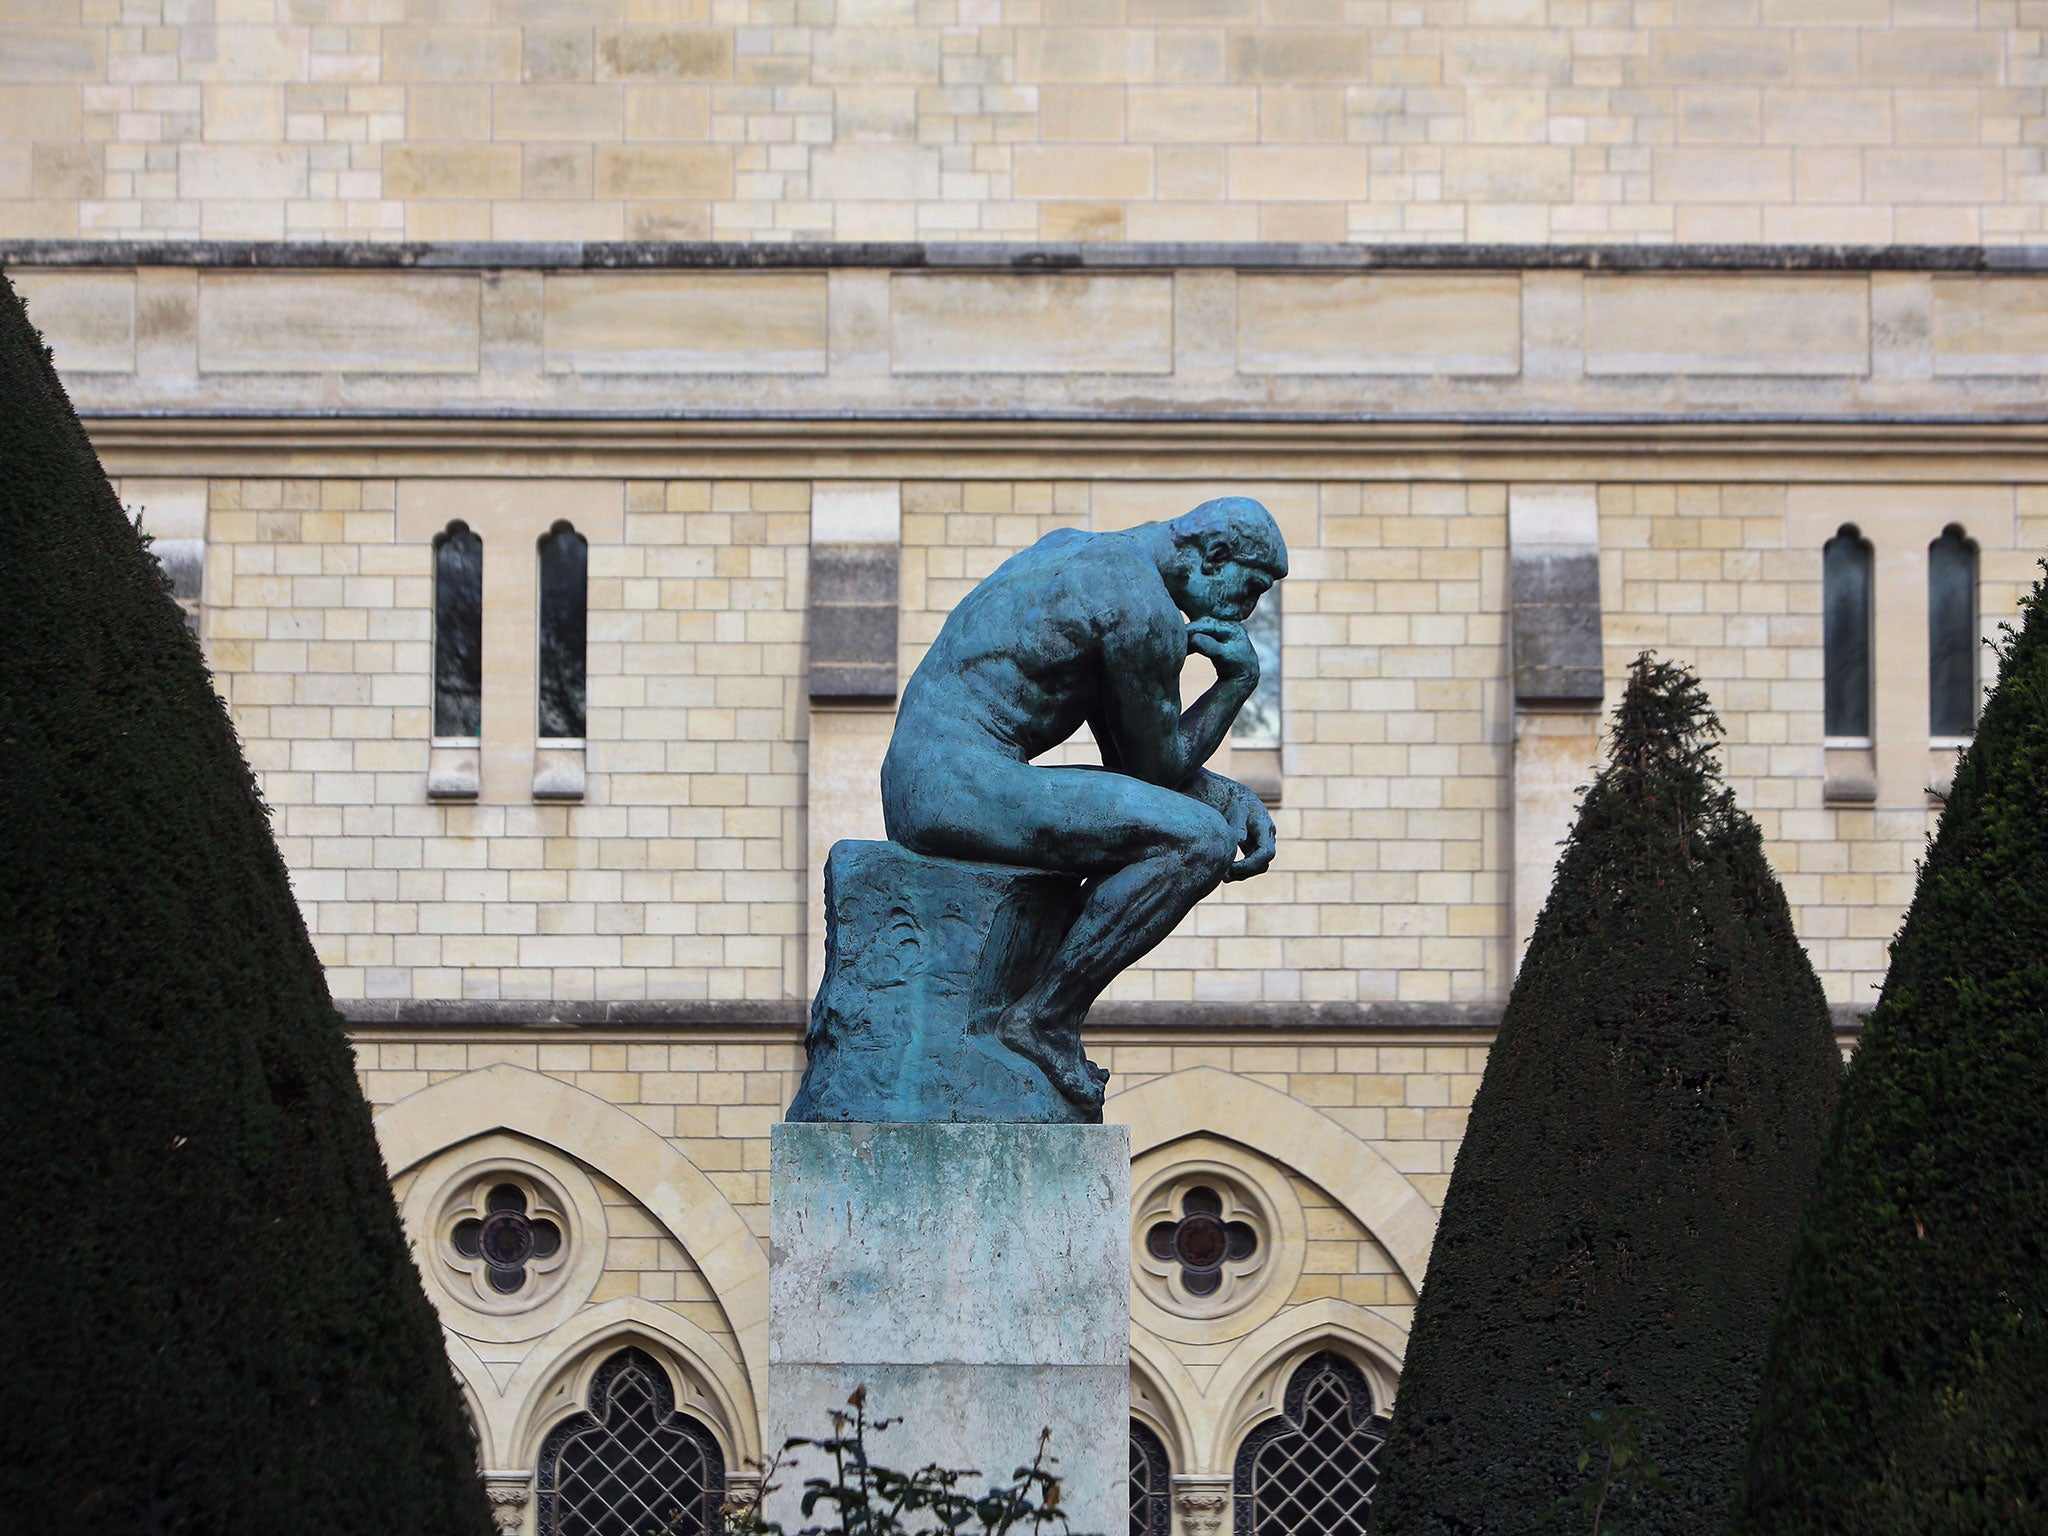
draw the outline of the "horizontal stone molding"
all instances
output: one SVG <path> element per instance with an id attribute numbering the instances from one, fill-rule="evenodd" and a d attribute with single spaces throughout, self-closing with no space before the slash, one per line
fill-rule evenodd
<path id="1" fill-rule="evenodd" d="M 336 1002 L 346 1024 L 355 1031 L 523 1031 L 568 1032 L 749 1030 L 788 1034 L 802 1029 L 809 1011 L 805 1000 L 490 1000 L 344 999 Z M 1097 1004 L 1086 1027 L 1106 1032 L 1182 1031 L 1267 1033 L 1348 1031 L 1490 1036 L 1498 1029 L 1503 1005 L 1496 1003 L 1378 1002 L 1176 1002 L 1122 1001 Z M 1853 1036 L 1861 1029 L 1862 1005 L 1836 1004 L 1830 1010 L 1838 1034 Z"/>
<path id="2" fill-rule="evenodd" d="M 719 478 L 755 480 L 928 479 L 1005 481 L 1075 478 L 1203 483 L 1222 478 L 1257 481 L 1754 483 L 2002 485 L 2040 478 L 2048 455 L 2048 419 L 1929 421 L 1877 416 L 1856 421 L 1575 419 L 1141 418 L 1111 415 L 952 419 L 922 416 L 574 417 L 505 411 L 481 415 L 134 413 L 80 411 L 107 472 L 122 477 L 288 476 L 448 478 Z"/>
<path id="3" fill-rule="evenodd" d="M 14 277 L 81 412 L 107 414 L 730 420 L 878 418 L 1183 421 L 1906 421 L 2039 419 L 2048 366 L 2048 269 L 1541 267 L 1380 266 L 1362 256 L 1350 265 L 1200 264 L 769 265 L 514 268 L 424 261 L 406 267 L 19 263 Z"/>
<path id="4" fill-rule="evenodd" d="M 44 238 L 0 240 L 0 265 L 30 267 L 163 266 L 319 268 L 587 269 L 598 270 L 821 268 L 949 268 L 1029 271 L 1150 268 L 1614 271 L 1894 271 L 1953 272 L 2048 271 L 2048 245 L 1845 245 L 1720 243 L 1612 244 L 1260 242 L 794 242 L 526 241 L 427 242 L 377 241 L 105 240 Z"/>
<path id="5" fill-rule="evenodd" d="M 690 1028 L 783 1030 L 802 1027 L 808 1006 L 799 1000 L 489 1000 L 349 999 L 336 1001 L 345 1022 L 353 1028 L 524 1028 L 543 1029 Z"/>

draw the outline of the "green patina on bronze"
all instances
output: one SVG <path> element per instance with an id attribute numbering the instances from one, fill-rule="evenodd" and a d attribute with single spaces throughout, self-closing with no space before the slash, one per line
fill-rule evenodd
<path id="1" fill-rule="evenodd" d="M 1259 681 L 1258 659 L 1242 627 L 1263 594 L 1288 571 L 1284 540 L 1268 511 L 1248 497 L 1211 499 L 1175 520 L 1102 535 L 1060 529 L 1001 565 L 957 606 L 906 688 L 881 782 L 889 844 L 838 844 L 828 867 L 828 961 L 809 1029 L 810 1068 L 789 1113 L 792 1120 L 984 1120 L 1100 1122 L 1105 1073 L 1083 1054 L 1079 1029 L 1095 998 L 1220 883 L 1262 873 L 1275 856 L 1274 824 L 1254 792 L 1204 768 Z M 1034 761 L 1087 725 L 1101 749 L 1101 767 L 1040 767 Z M 1217 681 L 1183 711 L 1179 674 L 1192 654 L 1212 661 Z"/>

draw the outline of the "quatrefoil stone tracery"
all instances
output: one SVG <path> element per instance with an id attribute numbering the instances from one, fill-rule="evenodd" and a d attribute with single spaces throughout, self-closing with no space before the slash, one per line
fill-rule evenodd
<path id="1" fill-rule="evenodd" d="M 1206 1160 L 1142 1179 L 1134 1195 L 1132 1240 L 1134 1303 L 1160 1309 L 1148 1326 L 1172 1328 L 1185 1324 L 1206 1328 L 1265 1304 L 1284 1264 L 1275 1243 L 1276 1219 L 1269 1192 Z"/>
<path id="2" fill-rule="evenodd" d="M 1258 1253 L 1258 1233 L 1248 1222 L 1224 1219 L 1222 1199 L 1213 1188 L 1197 1184 L 1182 1195 L 1179 1220 L 1156 1222 L 1146 1234 L 1147 1251 L 1157 1260 L 1179 1264 L 1181 1283 L 1191 1296 L 1212 1297 L 1221 1286 L 1226 1265 L 1250 1260 Z"/>
<path id="3" fill-rule="evenodd" d="M 491 1289 L 502 1294 L 515 1294 L 525 1285 L 530 1261 L 551 1258 L 561 1247 L 561 1229 L 551 1220 L 529 1216 L 527 1196 L 515 1184 L 496 1184 L 486 1196 L 484 1217 L 459 1220 L 450 1235 L 455 1251 L 466 1259 L 479 1259 L 484 1263 Z"/>
<path id="4" fill-rule="evenodd" d="M 554 1293 L 564 1278 L 571 1233 L 565 1198 L 528 1172 L 502 1168 L 469 1175 L 445 1202 L 439 1224 L 444 1277 L 455 1285 L 458 1298 L 472 1308 L 500 1315 L 529 1309 Z"/>

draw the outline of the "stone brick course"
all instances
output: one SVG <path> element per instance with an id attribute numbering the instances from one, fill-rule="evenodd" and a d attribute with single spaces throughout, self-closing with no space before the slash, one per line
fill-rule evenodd
<path id="1" fill-rule="evenodd" d="M 2032 5 L 1972 0 L 1931 11 L 1890 5 L 1675 8 L 1662 0 L 1461 0 L 1271 7 L 1037 0 L 898 0 L 832 7 L 777 0 L 697 0 L 673 6 L 563 0 L 186 7 L 157 0 L 18 1 L 0 11 L 0 218 L 11 235 L 408 239 L 901 239 L 932 236 L 1082 240 L 2017 241 L 2042 235 L 2041 158 L 2027 127 L 2043 110 L 2042 20 Z"/>

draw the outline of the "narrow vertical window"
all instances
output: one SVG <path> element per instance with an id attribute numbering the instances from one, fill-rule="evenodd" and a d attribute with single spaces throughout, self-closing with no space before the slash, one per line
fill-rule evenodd
<path id="1" fill-rule="evenodd" d="M 558 521 L 539 541 L 539 735 L 544 738 L 582 738 L 586 731 L 587 540 L 566 521 Z"/>
<path id="2" fill-rule="evenodd" d="M 1261 665 L 1258 687 L 1239 712 L 1229 732 L 1233 746 L 1278 748 L 1281 738 L 1281 594 L 1277 585 L 1264 593 L 1243 626 Z"/>
<path id="3" fill-rule="evenodd" d="M 454 521 L 435 539 L 434 628 L 434 733 L 436 737 L 476 737 L 480 735 L 481 695 L 482 539 L 462 521 Z"/>
<path id="4" fill-rule="evenodd" d="M 1938 738 L 1967 737 L 1974 731 L 1979 698 L 1978 663 L 1979 652 L 1977 594 L 1978 550 L 1960 526 L 1951 524 L 1929 546 L 1928 587 L 1929 679 L 1929 735 Z"/>
<path id="5" fill-rule="evenodd" d="M 1854 525 L 1846 524 L 1824 546 L 1823 585 L 1824 669 L 1824 729 L 1826 737 L 1844 744 L 1867 745 L 1872 733 L 1872 682 L 1873 548 Z"/>

